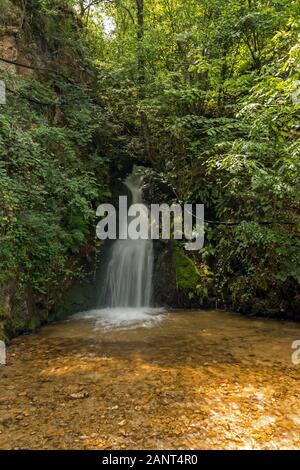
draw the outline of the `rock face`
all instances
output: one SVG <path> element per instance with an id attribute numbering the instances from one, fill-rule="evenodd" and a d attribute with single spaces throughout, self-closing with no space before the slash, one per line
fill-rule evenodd
<path id="1" fill-rule="evenodd" d="M 174 252 L 173 242 L 168 240 L 154 241 L 154 266 L 153 289 L 153 301 L 156 306 L 169 306 L 173 307 L 177 306 L 177 295 L 176 272 L 176 266 Z"/>
<path id="2" fill-rule="evenodd" d="M 1 38 L 0 49 L 0 56 L 4 58 L 11 61 L 16 61 L 17 57 L 17 44 L 15 35 L 11 35 L 7 36 L 7 35 Z M 12 64 L 6 64 L 7 68 L 9 68 L 16 71 L 16 67 Z"/>
<path id="3" fill-rule="evenodd" d="M 42 324 L 59 319 L 76 312 L 87 310 L 95 306 L 96 302 L 96 284 L 94 274 L 94 262 L 82 267 L 84 268 L 81 279 L 73 279 L 66 283 L 64 289 L 57 290 L 49 293 L 45 296 L 38 296 L 28 287 L 20 290 L 20 285 L 16 282 L 7 283 L 0 286 L 0 340 L 6 340 L 19 334 L 33 331 L 40 327 Z"/>
<path id="4" fill-rule="evenodd" d="M 11 282 L 0 286 L 0 339 L 6 339 L 17 334 L 22 331 L 35 329 L 38 325 L 42 323 L 45 312 L 42 310 L 37 313 L 34 299 L 29 289 L 20 289 L 20 288 L 17 282 Z"/>
<path id="5" fill-rule="evenodd" d="M 153 302 L 155 306 L 165 306 L 176 307 L 178 294 L 177 292 L 176 273 L 176 262 L 175 258 L 174 245 L 172 240 L 156 240 L 153 242 L 154 252 L 153 294 Z M 146 168 L 145 173 L 143 189 L 143 196 L 145 203 L 149 206 L 152 204 L 168 204 L 172 195 L 172 190 L 167 184 L 160 181 L 155 172 Z"/>
<path id="6" fill-rule="evenodd" d="M 9 61 L 17 61 L 19 53 L 18 34 L 22 26 L 23 20 L 23 13 L 21 7 L 17 3 L 19 2 L 14 2 L 7 0 L 1 0 L 0 4 L 1 8 L 0 31 L 0 57 Z M 11 70 L 17 73 L 17 67 L 14 65 L 1 62 L 1 66 Z"/>

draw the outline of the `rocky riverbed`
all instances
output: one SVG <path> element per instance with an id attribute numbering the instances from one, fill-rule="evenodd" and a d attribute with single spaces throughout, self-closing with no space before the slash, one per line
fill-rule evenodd
<path id="1" fill-rule="evenodd" d="M 252 319 L 224 312 L 202 311 L 176 311 L 164 314 L 154 323 L 112 327 L 99 325 L 95 318 L 73 319 L 44 327 L 37 334 L 15 338 L 7 350 L 7 365 L 0 367 L 0 449 L 300 449 L 300 443 L 300 365 L 293 365 L 291 343 L 300 338 L 300 324 Z"/>

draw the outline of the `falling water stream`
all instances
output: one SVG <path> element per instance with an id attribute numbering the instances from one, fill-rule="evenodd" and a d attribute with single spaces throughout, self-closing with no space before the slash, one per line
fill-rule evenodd
<path id="1" fill-rule="evenodd" d="M 111 257 L 108 264 L 103 288 L 104 303 L 111 308 L 129 308 L 142 309 L 151 305 L 152 282 L 153 262 L 153 248 L 151 240 L 132 240 L 129 238 L 125 240 L 119 238 L 113 245 L 111 252 Z M 141 189 L 142 179 L 136 170 L 126 179 L 125 184 L 131 193 L 132 204 L 140 204 L 143 202 Z M 124 217 L 120 222 L 120 231 L 123 236 L 127 234 L 130 217 L 127 223 L 127 217 Z M 147 214 L 141 213 L 141 219 L 147 218 Z"/>
<path id="2" fill-rule="evenodd" d="M 124 239 L 128 233 L 128 228 L 132 219 L 127 214 L 120 216 L 119 227 L 120 237 L 111 246 L 103 281 L 99 287 L 100 292 L 99 301 L 99 308 L 91 311 L 78 314 L 76 318 L 96 318 L 98 327 L 127 326 L 138 323 L 151 324 L 163 318 L 163 313 L 161 309 L 151 308 L 153 267 L 153 243 L 151 239 L 143 239 L 133 240 L 128 237 Z M 143 204 L 142 189 L 143 177 L 139 167 L 134 167 L 133 172 L 127 178 L 124 183 L 129 192 L 129 204 Z M 141 210 L 140 216 L 141 224 L 148 217 L 148 213 Z"/>

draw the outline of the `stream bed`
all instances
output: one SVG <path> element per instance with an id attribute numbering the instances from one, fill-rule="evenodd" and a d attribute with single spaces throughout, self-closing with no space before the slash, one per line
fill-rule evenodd
<path id="1" fill-rule="evenodd" d="M 94 311 L 54 324 L 43 327 L 37 334 L 15 338 L 7 349 L 7 365 L 0 368 L 0 449 L 202 449 L 300 449 L 300 365 L 292 365 L 292 342 L 300 339 L 300 324 L 249 318 L 221 311 L 197 311 L 149 312 L 149 321 L 143 317 L 140 323 L 134 314 L 129 324 L 120 321 L 115 324 L 109 324 L 107 311 Z"/>

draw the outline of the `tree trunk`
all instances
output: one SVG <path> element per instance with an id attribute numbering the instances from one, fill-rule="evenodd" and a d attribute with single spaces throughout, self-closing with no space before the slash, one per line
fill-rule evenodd
<path id="1" fill-rule="evenodd" d="M 144 0 L 136 0 L 137 10 L 137 42 L 138 40 L 137 49 L 137 57 L 138 73 L 139 97 L 141 105 L 145 99 L 145 80 L 146 76 L 145 69 L 145 61 L 143 45 L 144 35 Z M 141 130 L 145 148 L 146 155 L 147 159 L 152 160 L 152 152 L 150 136 L 150 132 L 147 115 L 142 109 L 140 112 Z"/>

